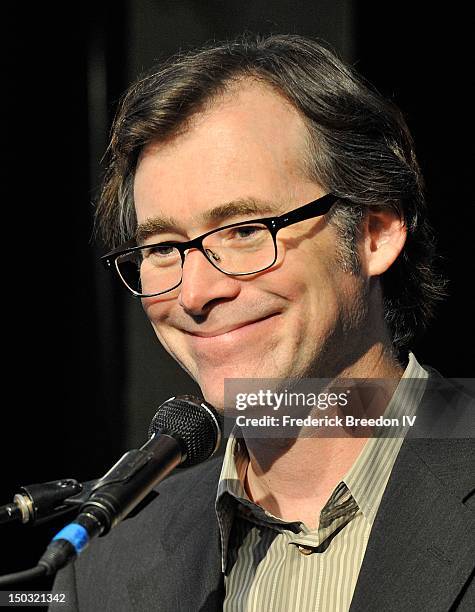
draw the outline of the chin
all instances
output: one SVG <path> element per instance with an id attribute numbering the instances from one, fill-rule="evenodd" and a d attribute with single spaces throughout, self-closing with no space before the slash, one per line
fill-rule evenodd
<path id="1" fill-rule="evenodd" d="M 224 384 L 219 386 L 213 385 L 208 386 L 204 385 L 200 386 L 201 391 L 203 396 L 205 400 L 221 413 L 223 413 L 225 408 L 224 391 Z"/>
<path id="2" fill-rule="evenodd" d="M 240 368 L 236 367 L 228 371 L 221 370 L 205 377 L 199 377 L 197 382 L 200 387 L 204 399 L 214 406 L 221 413 L 227 408 L 234 408 L 235 404 L 235 392 L 248 391 L 254 392 L 256 388 L 253 383 L 249 388 L 246 384 L 232 385 L 226 384 L 226 381 L 238 380 L 242 380 L 246 381 L 250 379 L 266 381 L 273 378 L 280 377 L 280 375 L 274 371 L 262 371 L 257 368 Z M 261 383 L 267 388 L 267 383 Z M 258 382 L 258 389 L 262 386 Z"/>
<path id="3" fill-rule="evenodd" d="M 210 376 L 200 377 L 197 381 L 202 393 L 204 399 L 214 406 L 218 411 L 223 412 L 226 407 L 233 407 L 235 403 L 234 396 L 231 400 L 229 395 L 235 388 L 231 390 L 226 384 L 226 380 L 257 378 L 264 377 L 255 371 L 251 373 L 236 368 L 228 372 L 219 371 Z M 226 389 L 229 393 L 227 398 Z M 228 405 L 230 402 L 231 406 Z"/>

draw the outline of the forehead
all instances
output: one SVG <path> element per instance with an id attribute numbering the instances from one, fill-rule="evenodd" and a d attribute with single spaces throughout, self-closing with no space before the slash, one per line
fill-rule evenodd
<path id="1" fill-rule="evenodd" d="M 186 131 L 164 142 L 151 143 L 142 151 L 135 175 L 134 194 L 138 222 L 142 223 L 160 214 L 198 223 L 200 215 L 231 201 L 253 200 L 267 202 L 289 201 L 296 184 L 304 179 L 304 156 L 306 152 L 306 131 L 303 118 L 291 104 L 267 85 L 249 80 L 234 84 L 227 92 L 214 101 L 204 111 L 193 116 Z"/>

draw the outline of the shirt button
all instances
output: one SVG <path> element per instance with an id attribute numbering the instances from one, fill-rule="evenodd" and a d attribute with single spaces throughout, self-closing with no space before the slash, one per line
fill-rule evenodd
<path id="1" fill-rule="evenodd" d="M 301 545 L 297 545 L 297 547 L 300 553 L 307 556 L 308 555 L 312 554 L 313 550 L 313 549 Z"/>

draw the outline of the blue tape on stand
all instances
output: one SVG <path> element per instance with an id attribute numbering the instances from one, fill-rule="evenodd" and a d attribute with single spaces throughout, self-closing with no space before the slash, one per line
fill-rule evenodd
<path id="1" fill-rule="evenodd" d="M 87 544 L 89 540 L 89 536 L 85 528 L 77 523 L 70 523 L 55 535 L 54 540 L 64 539 L 71 543 L 79 554 Z"/>

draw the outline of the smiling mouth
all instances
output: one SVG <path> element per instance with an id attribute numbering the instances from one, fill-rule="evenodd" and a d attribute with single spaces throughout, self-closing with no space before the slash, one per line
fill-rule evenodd
<path id="1" fill-rule="evenodd" d="M 241 323 L 215 331 L 205 332 L 198 331 L 192 332 L 184 330 L 184 333 L 191 336 L 199 338 L 213 338 L 223 336 L 232 332 L 245 328 L 250 327 L 259 323 L 266 321 L 279 315 L 281 313 L 274 313 L 258 319 L 248 321 Z"/>

